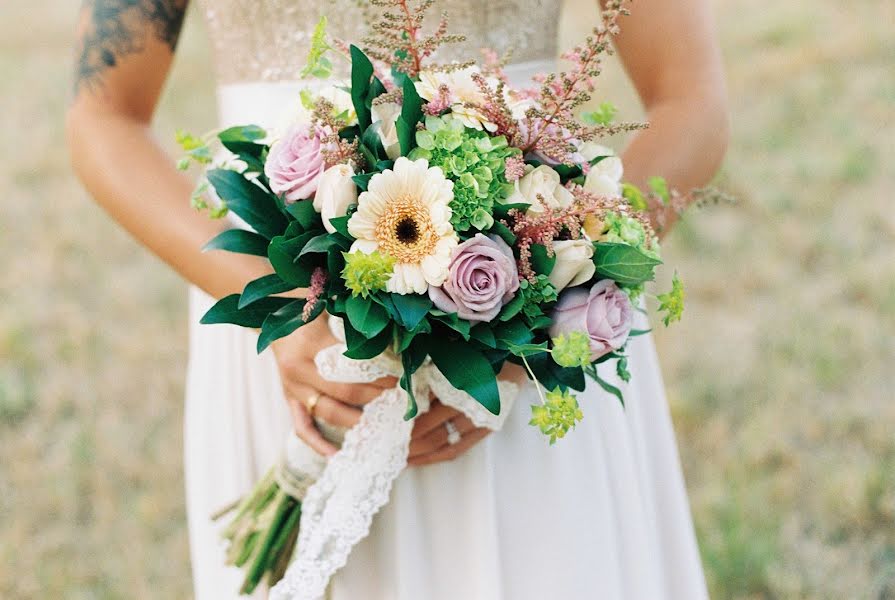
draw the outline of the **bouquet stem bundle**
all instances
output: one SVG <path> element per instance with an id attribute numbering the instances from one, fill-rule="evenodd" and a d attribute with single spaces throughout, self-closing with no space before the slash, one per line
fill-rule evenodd
<path id="1" fill-rule="evenodd" d="M 284 460 L 270 469 L 245 497 L 214 515 L 213 519 L 217 520 L 229 515 L 231 520 L 221 534 L 228 543 L 226 563 L 244 570 L 245 576 L 240 592 L 247 595 L 252 593 L 265 578 L 268 585 L 273 586 L 283 577 L 295 551 L 301 516 L 301 502 L 308 489 L 318 477 L 323 465 L 323 459 L 294 435 L 289 435 Z M 333 441 L 341 442 L 340 436 L 333 433 L 326 437 L 334 437 Z"/>

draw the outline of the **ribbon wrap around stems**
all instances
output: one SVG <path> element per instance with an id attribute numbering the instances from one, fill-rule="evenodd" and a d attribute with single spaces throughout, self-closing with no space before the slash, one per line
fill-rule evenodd
<path id="1" fill-rule="evenodd" d="M 270 600 L 321 600 L 333 574 L 345 564 L 353 547 L 369 534 L 372 518 L 387 502 L 394 481 L 406 466 L 413 423 L 404 419 L 408 398 L 404 390 L 397 387 L 388 389 L 365 406 L 359 424 L 347 431 L 341 449 L 329 459 L 320 477 L 308 490 L 302 502 L 302 514 L 295 558 L 284 577 L 271 591 Z M 428 410 L 430 392 L 441 402 L 462 412 L 477 426 L 497 430 L 501 428 L 518 393 L 518 387 L 514 382 L 498 381 L 501 403 L 500 415 L 494 415 L 469 395 L 453 387 L 428 359 L 413 376 L 414 393 L 420 414 Z M 322 350 L 315 359 L 320 375 L 331 382 L 368 383 L 387 376 L 401 377 L 402 369 L 400 358 L 389 352 L 369 360 L 354 360 L 344 356 L 345 344 L 341 343 Z M 340 320 L 330 317 L 330 324 L 337 339 L 344 340 Z"/>

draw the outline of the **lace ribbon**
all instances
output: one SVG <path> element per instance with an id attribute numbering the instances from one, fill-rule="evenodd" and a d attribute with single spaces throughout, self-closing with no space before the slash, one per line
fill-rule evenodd
<path id="1" fill-rule="evenodd" d="M 270 600 L 321 600 L 334 573 L 344 566 L 353 547 L 368 535 L 373 517 L 387 502 L 394 481 L 406 466 L 413 421 L 405 421 L 403 417 L 407 404 L 407 393 L 398 387 L 386 390 L 365 407 L 359 423 L 347 432 L 341 449 L 330 458 L 319 479 L 308 490 L 304 499 L 295 559 L 283 578 L 271 591 Z M 499 381 L 501 410 L 499 415 L 493 415 L 467 394 L 453 387 L 431 362 L 427 360 L 413 376 L 414 393 L 421 414 L 429 409 L 430 392 L 441 402 L 462 412 L 477 426 L 497 430 L 501 428 L 518 393 L 518 386 L 511 382 Z M 389 352 L 371 360 L 354 360 L 344 356 L 345 344 L 338 344 L 323 350 L 316 358 L 318 370 L 328 381 L 348 383 L 367 383 L 386 376 L 400 376 L 402 372 L 400 360 Z M 338 339 L 345 339 L 338 320 L 331 318 L 330 323 Z"/>

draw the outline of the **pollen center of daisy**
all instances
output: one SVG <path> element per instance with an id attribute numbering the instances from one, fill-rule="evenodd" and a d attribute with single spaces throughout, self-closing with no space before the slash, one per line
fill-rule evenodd
<path id="1" fill-rule="evenodd" d="M 439 238 L 433 224 L 428 208 L 420 199 L 412 194 L 391 199 L 376 224 L 376 237 L 382 251 L 396 259 L 400 263 L 417 263 L 433 252 Z"/>
<path id="2" fill-rule="evenodd" d="M 412 244 L 419 240 L 420 234 L 419 228 L 415 220 L 408 216 L 401 219 L 397 224 L 395 230 L 395 237 L 401 242 L 405 244 Z"/>

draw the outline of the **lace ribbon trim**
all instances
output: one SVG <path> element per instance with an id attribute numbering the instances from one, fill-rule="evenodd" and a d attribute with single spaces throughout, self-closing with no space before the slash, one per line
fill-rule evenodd
<path id="1" fill-rule="evenodd" d="M 408 400 L 406 392 L 398 387 L 386 390 L 365 407 L 359 423 L 347 432 L 341 450 L 329 459 L 319 479 L 307 491 L 302 504 L 302 513 L 295 559 L 283 578 L 271 591 L 270 600 L 321 600 L 334 573 L 345 565 L 352 548 L 369 533 L 373 517 L 387 502 L 394 481 L 406 466 L 413 423 L 403 419 Z M 428 410 L 430 391 L 443 403 L 465 413 L 476 426 L 497 430 L 502 426 L 518 393 L 518 386 L 511 382 L 500 381 L 501 413 L 494 416 L 467 394 L 453 387 L 431 362 L 426 362 L 413 376 L 414 393 L 421 413 Z M 402 369 L 400 362 L 395 356 L 387 354 L 368 360 L 354 360 L 343 356 L 346 346 L 339 344 L 323 350 L 316 358 L 318 370 L 326 380 L 345 383 L 364 383 L 388 376 L 400 376 Z"/>

